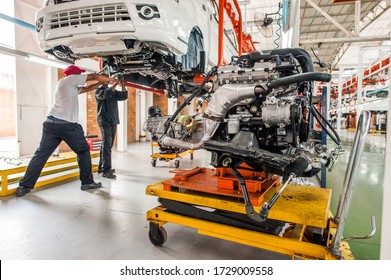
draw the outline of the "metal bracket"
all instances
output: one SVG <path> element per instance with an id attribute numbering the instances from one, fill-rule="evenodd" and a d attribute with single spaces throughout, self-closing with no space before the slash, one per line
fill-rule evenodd
<path id="1" fill-rule="evenodd" d="M 266 220 L 266 217 L 261 216 L 261 214 L 256 213 L 256 212 L 254 208 L 251 203 L 248 193 L 246 185 L 246 183 L 243 177 L 237 169 L 231 165 L 229 165 L 230 168 L 233 172 L 236 178 L 237 178 L 242 191 L 245 203 L 245 208 L 247 216 L 252 219 L 259 222 L 262 222 Z"/>

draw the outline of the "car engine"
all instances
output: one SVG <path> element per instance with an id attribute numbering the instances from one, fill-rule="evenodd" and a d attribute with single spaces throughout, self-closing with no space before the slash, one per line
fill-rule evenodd
<path id="1" fill-rule="evenodd" d="M 218 67 L 208 74 L 200 88 L 207 83 L 213 83 L 207 94 L 200 97 L 196 90 L 170 118 L 151 113 L 143 129 L 152 133 L 153 140 L 157 141 L 161 147 L 171 147 L 190 150 L 205 149 L 211 152 L 211 165 L 215 167 L 239 167 L 243 162 L 256 171 L 264 171 L 268 176 L 279 175 L 285 178 L 292 174 L 297 177 L 312 177 L 320 171 L 323 164 L 330 169 L 341 151 L 339 136 L 327 122 L 312 103 L 313 81 L 330 81 L 331 75 L 324 73 L 316 73 L 311 59 L 308 53 L 301 49 L 279 49 L 266 53 L 256 52 L 243 55 L 231 64 Z M 314 116 L 336 144 L 336 148 L 330 151 L 326 146 L 321 144 L 319 139 L 314 138 L 309 125 Z M 182 109 L 195 97 L 199 98 L 199 109 L 203 103 L 207 102 L 206 110 L 197 109 L 194 115 L 177 117 Z"/>

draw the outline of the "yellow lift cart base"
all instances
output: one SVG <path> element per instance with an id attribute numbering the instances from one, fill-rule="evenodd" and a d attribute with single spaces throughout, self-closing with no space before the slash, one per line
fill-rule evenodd
<path id="1" fill-rule="evenodd" d="M 190 159 L 193 160 L 194 156 L 194 150 L 188 150 L 180 151 L 176 150 L 175 152 L 165 152 L 161 151 L 157 152 L 154 152 L 154 147 L 159 147 L 158 143 L 152 142 L 151 145 L 152 152 L 151 157 L 151 163 L 154 168 L 157 164 L 157 160 L 168 162 L 172 160 L 174 160 L 175 167 L 178 168 L 180 165 L 180 160 L 185 156 L 190 153 Z"/>
<path id="2" fill-rule="evenodd" d="M 234 198 L 192 191 L 167 191 L 163 189 L 163 184 L 160 182 L 149 186 L 145 189 L 147 194 L 159 197 L 161 205 L 147 212 L 147 219 L 150 223 L 149 237 L 152 243 L 157 246 L 163 245 L 167 239 L 167 234 L 163 226 L 168 222 L 197 229 L 198 233 L 251 246 L 289 255 L 294 259 L 320 259 L 325 260 L 348 259 L 354 259 L 347 242 L 341 242 L 337 253 L 331 250 L 331 239 L 335 234 L 337 226 L 332 221 L 330 211 L 331 190 L 306 186 L 288 185 L 269 213 L 268 220 L 276 224 L 280 223 L 284 224 L 285 229 L 282 237 L 272 230 L 259 231 L 259 226 L 249 219 L 249 221 L 245 220 L 246 214 L 244 202 Z M 273 188 L 265 194 L 265 200 L 269 200 L 278 189 Z M 237 216 L 245 218 L 237 224 L 229 220 L 237 220 Z M 203 207 L 207 207 L 216 210 L 212 212 L 199 209 Z M 253 207 L 259 213 L 260 207 Z"/>

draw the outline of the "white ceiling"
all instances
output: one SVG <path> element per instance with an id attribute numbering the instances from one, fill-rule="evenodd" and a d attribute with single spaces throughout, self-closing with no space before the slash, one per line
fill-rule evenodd
<path id="1" fill-rule="evenodd" d="M 360 33 L 360 36 L 365 36 L 384 35 L 391 34 L 391 9 L 389 9 Z M 360 47 L 364 46 L 368 46 L 391 45 L 391 39 L 390 41 L 381 43 L 377 42 L 355 43 L 351 44 L 345 55 L 339 60 L 339 65 L 358 65 L 358 55 Z M 378 60 L 380 56 L 384 55 L 384 51 L 373 50 L 371 51 L 366 51 L 363 59 L 363 63 L 368 64 L 372 63 L 376 60 Z M 390 50 L 387 51 L 390 53 Z"/>
<path id="2" fill-rule="evenodd" d="M 315 61 L 315 58 L 310 48 L 312 47 L 321 61 L 328 63 L 328 71 L 338 69 L 339 65 L 358 64 L 358 50 L 363 46 L 369 46 L 387 44 L 391 44 L 391 39 L 387 42 L 381 41 L 354 43 L 339 42 L 327 43 L 315 43 L 301 44 L 300 47 L 306 49 L 311 55 Z M 307 40 L 318 40 L 338 38 L 342 39 L 348 37 L 345 33 L 317 10 L 310 5 L 307 0 L 300 0 L 300 41 Z M 391 35 L 391 0 L 380 1 L 360 0 L 361 9 L 360 16 L 360 37 L 380 35 Z M 238 0 L 241 5 L 243 14 L 247 25 L 246 32 L 252 36 L 258 50 L 273 49 L 277 47 L 276 42 L 279 46 L 281 45 L 276 34 L 269 38 L 265 38 L 258 30 L 254 23 L 254 14 L 258 12 L 267 13 L 277 13 L 280 1 L 274 0 Z M 355 26 L 355 1 L 350 0 L 340 3 L 333 3 L 339 1 L 333 0 L 310 0 L 333 18 L 344 28 L 350 32 L 354 32 Z M 373 59 L 377 59 L 381 55 L 378 50 L 371 52 L 366 52 L 365 63 L 373 62 Z M 275 19 L 272 24 L 274 32 L 279 28 L 277 21 L 278 15 L 270 15 Z M 318 71 L 324 71 L 324 69 L 317 68 Z"/>

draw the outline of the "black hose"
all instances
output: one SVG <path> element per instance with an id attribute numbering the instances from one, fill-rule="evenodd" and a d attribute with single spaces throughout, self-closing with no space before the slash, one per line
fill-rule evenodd
<path id="1" fill-rule="evenodd" d="M 165 127 L 164 134 L 167 134 L 170 124 L 170 123 L 174 121 L 177 116 L 182 110 L 185 106 L 189 105 L 192 100 L 196 97 L 203 88 L 206 83 L 213 74 L 217 71 L 217 67 L 215 65 L 207 74 L 204 79 L 203 81 L 197 89 L 180 105 L 168 121 L 166 122 Z"/>
<path id="2" fill-rule="evenodd" d="M 324 117 L 318 110 L 315 106 L 313 106 L 315 111 L 316 111 L 316 112 L 322 119 L 332 131 L 336 137 L 339 143 L 341 142 L 339 141 L 341 141 L 338 133 L 332 126 Z"/>
<path id="3" fill-rule="evenodd" d="M 321 114 L 316 108 L 313 104 L 311 107 L 312 115 L 316 118 L 318 122 L 329 136 L 339 147 L 340 145 L 340 138 L 338 134 L 334 128 L 332 126 Z M 331 134 L 328 128 L 330 128 L 334 135 Z M 323 121 L 326 123 L 327 127 L 324 125 Z"/>
<path id="4" fill-rule="evenodd" d="M 269 88 L 274 88 L 282 86 L 287 86 L 293 83 L 305 82 L 306 81 L 316 81 L 329 82 L 331 79 L 331 74 L 326 73 L 322 73 L 310 72 L 308 73 L 303 73 L 290 76 L 284 77 L 271 81 L 269 85 L 268 84 Z"/>

